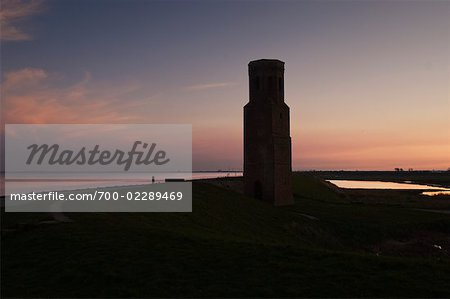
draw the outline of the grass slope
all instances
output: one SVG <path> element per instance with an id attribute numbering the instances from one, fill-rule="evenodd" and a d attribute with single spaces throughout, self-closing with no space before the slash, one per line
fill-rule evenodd
<path id="1" fill-rule="evenodd" d="M 2 228 L 18 228 L 14 231 L 2 234 L 2 295 L 6 297 L 292 297 L 393 297 L 450 297 L 450 258 L 438 251 L 425 257 L 418 256 L 406 257 L 399 253 L 387 254 L 373 249 L 387 240 L 405 240 L 425 231 L 429 234 L 448 235 L 450 231 L 450 215 L 430 213 L 392 206 L 357 204 L 349 202 L 345 196 L 335 192 L 320 180 L 311 176 L 298 174 L 293 177 L 296 206 L 275 208 L 226 189 L 204 183 L 193 183 L 193 213 L 73 213 L 68 215 L 75 222 L 44 225 L 29 224 L 40 218 L 48 218 L 45 214 L 2 213 Z"/>

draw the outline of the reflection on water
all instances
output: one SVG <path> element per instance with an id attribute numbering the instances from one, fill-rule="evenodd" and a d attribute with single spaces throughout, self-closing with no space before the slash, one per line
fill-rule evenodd
<path id="1" fill-rule="evenodd" d="M 358 189 L 385 189 L 408 190 L 439 190 L 437 191 L 426 191 L 421 194 L 428 195 L 450 195 L 450 190 L 445 188 L 426 185 L 415 184 L 403 183 L 387 182 L 375 181 L 366 181 L 344 180 L 326 180 L 329 182 L 341 188 Z"/>
<path id="2" fill-rule="evenodd" d="M 450 195 L 450 190 L 443 190 L 439 191 L 430 191 L 422 192 L 423 195 L 433 196 L 440 195 Z"/>

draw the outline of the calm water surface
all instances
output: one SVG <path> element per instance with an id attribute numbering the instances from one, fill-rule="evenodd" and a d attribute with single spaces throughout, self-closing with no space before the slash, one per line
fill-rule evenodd
<path id="1" fill-rule="evenodd" d="M 450 195 L 450 190 L 445 188 L 426 185 L 407 183 L 384 182 L 380 181 L 366 181 L 344 180 L 326 180 L 340 188 L 357 189 L 384 189 L 407 190 L 437 190 L 435 191 L 426 191 L 421 194 L 428 195 L 439 195 L 441 194 Z"/>
<path id="2" fill-rule="evenodd" d="M 14 176 L 8 178 L 6 181 L 8 187 L 6 191 L 8 194 L 12 192 L 17 193 L 23 191 L 25 193 L 31 189 L 35 192 L 51 191 L 72 190 L 90 188 L 118 186 L 133 185 L 148 184 L 152 183 L 152 177 L 154 177 L 156 183 L 162 183 L 168 178 L 173 178 L 189 180 L 193 180 L 224 177 L 231 177 L 242 176 L 242 172 L 204 172 L 182 173 L 162 173 L 150 175 L 141 173 L 132 173 L 126 174 L 122 173 L 112 174 L 105 174 L 102 176 L 98 174 L 83 174 L 82 178 L 73 179 L 74 174 L 62 175 L 56 180 L 53 173 L 47 179 L 45 173 L 38 176 L 31 174 L 21 174 L 17 178 L 23 181 L 14 180 Z M 5 195 L 5 190 L 0 190 L 0 195 Z M 0 180 L 4 180 L 4 176 L 0 176 Z"/>

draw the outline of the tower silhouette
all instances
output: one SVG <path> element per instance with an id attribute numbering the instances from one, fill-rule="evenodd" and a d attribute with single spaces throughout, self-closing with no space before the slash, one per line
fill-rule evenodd
<path id="1" fill-rule="evenodd" d="M 284 101 L 284 62 L 277 60 L 262 59 L 249 62 L 248 66 L 249 76 L 249 101 L 244 107 L 244 191 L 246 195 L 271 203 L 277 206 L 293 204 L 292 187 L 291 144 L 290 129 L 289 108 Z"/>

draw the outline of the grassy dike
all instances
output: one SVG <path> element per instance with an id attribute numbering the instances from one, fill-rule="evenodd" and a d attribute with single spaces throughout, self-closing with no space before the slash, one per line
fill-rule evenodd
<path id="1" fill-rule="evenodd" d="M 34 225 L 35 221 L 48 219 L 47 214 L 2 213 L 2 296 L 7 297 L 290 297 L 450 297 L 450 258 L 449 253 L 450 215 L 416 210 L 404 205 L 390 205 L 355 202 L 344 193 L 335 190 L 316 177 L 306 174 L 294 174 L 295 206 L 276 208 L 246 197 L 229 189 L 203 182 L 193 182 L 193 213 L 77 213 L 67 214 L 74 222 Z"/>

